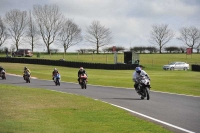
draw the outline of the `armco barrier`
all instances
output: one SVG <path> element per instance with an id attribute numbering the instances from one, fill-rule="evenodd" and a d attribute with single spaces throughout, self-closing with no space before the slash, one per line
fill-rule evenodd
<path id="1" fill-rule="evenodd" d="M 194 64 L 192 64 L 191 67 L 192 67 L 192 71 L 200 71 L 200 65 Z"/>
<path id="2" fill-rule="evenodd" d="M 4 62 L 17 63 L 36 64 L 45 65 L 62 66 L 68 67 L 79 68 L 81 66 L 83 66 L 85 68 L 98 69 L 115 70 L 133 70 L 139 65 L 135 64 L 110 64 L 94 63 L 78 62 L 68 61 L 56 60 L 40 59 L 23 58 L 8 58 L 0 57 L 0 62 Z M 3 66 L 3 64 L 0 64 L 0 66 Z"/>

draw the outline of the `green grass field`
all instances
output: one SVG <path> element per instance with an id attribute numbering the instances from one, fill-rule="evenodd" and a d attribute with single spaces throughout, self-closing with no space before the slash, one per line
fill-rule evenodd
<path id="1" fill-rule="evenodd" d="M 128 133 L 151 133 L 169 132 L 161 127 L 134 117 L 127 112 L 107 104 L 80 96 L 60 93 L 42 89 L 19 87 L 1 84 L 0 87 L 0 132 L 5 133 L 46 133 L 63 132 L 84 133 L 102 132 L 115 133 L 119 132 Z M 141 64 L 145 66 L 144 70 L 150 75 L 152 90 L 182 94 L 200 96 L 200 72 L 188 71 L 166 71 L 162 70 L 162 65 L 172 61 L 185 61 L 191 64 L 200 62 L 200 54 L 193 54 L 190 60 L 185 55 L 174 54 L 170 55 L 166 54 L 144 54 L 140 56 Z M 77 82 L 77 72 L 80 67 L 74 68 L 55 66 L 51 66 L 27 64 L 11 63 L 0 62 L 0 66 L 2 66 L 6 69 L 7 73 L 22 75 L 23 68 L 26 66 L 31 70 L 32 76 L 43 79 L 51 80 L 51 71 L 56 67 L 62 75 L 62 81 L 71 82 Z M 108 70 L 86 69 L 89 76 L 89 84 L 97 85 L 133 88 L 132 76 L 133 70 Z M 90 55 L 83 55 L 81 61 L 90 62 L 86 56 L 92 56 Z M 69 55 L 68 58 L 74 61 L 80 61 L 78 60 L 73 60 L 77 55 Z M 96 62 L 100 62 L 100 55 L 95 55 L 99 57 L 99 58 L 93 58 Z M 54 59 L 60 59 L 62 55 L 54 55 Z M 109 58 L 114 57 L 110 53 Z M 47 55 L 43 57 L 46 58 L 50 55 Z"/>
<path id="2" fill-rule="evenodd" d="M 12 86 L 8 85 L 2 85 L 1 83 L 0 88 L 0 133 L 169 133 L 169 131 L 160 126 L 144 120 L 135 117 L 126 111 L 122 110 L 118 108 L 105 103 L 81 96 L 74 95 L 70 94 L 57 92 L 43 89 Z"/>

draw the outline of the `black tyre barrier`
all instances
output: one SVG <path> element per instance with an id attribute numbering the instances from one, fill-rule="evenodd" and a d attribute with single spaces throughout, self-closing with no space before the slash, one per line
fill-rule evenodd
<path id="1" fill-rule="evenodd" d="M 200 65 L 194 64 L 192 64 L 191 67 L 192 67 L 192 71 L 200 71 Z"/>
<path id="2" fill-rule="evenodd" d="M 110 64 L 94 63 L 78 62 L 69 61 L 57 60 L 40 59 L 21 58 L 10 58 L 0 57 L 0 62 L 3 62 L 18 63 L 35 64 L 44 65 L 61 66 L 77 68 L 81 67 L 81 66 L 85 68 L 95 69 L 99 69 L 114 70 L 133 70 L 139 65 L 137 64 Z M 2 65 L 0 65 L 0 66 L 4 66 Z"/>

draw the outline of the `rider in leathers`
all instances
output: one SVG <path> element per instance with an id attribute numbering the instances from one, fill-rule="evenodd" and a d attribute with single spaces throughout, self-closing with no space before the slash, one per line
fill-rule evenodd
<path id="1" fill-rule="evenodd" d="M 5 70 L 1 65 L 0 67 L 0 73 L 3 69 L 5 72 Z"/>
<path id="2" fill-rule="evenodd" d="M 82 68 L 84 67 L 80 67 L 79 71 L 78 72 L 78 80 L 80 85 L 80 76 L 84 74 L 88 75 L 87 74 L 86 71 Z"/>
<path id="3" fill-rule="evenodd" d="M 52 79 L 54 82 L 54 76 L 58 73 L 59 74 L 58 70 L 55 68 L 54 69 L 52 73 Z"/>
<path id="4" fill-rule="evenodd" d="M 28 72 L 31 76 L 31 73 L 30 68 L 29 70 L 26 66 L 25 68 L 24 66 L 23 77 L 25 81 L 25 74 Z"/>
<path id="5" fill-rule="evenodd" d="M 141 67 L 136 67 L 135 71 L 132 76 L 133 81 L 135 82 L 134 87 L 137 92 L 140 90 L 138 90 L 138 86 L 139 84 L 137 79 L 139 79 L 137 78 L 141 76 L 139 75 L 144 75 L 148 78 L 149 78 L 150 81 L 150 78 L 148 74 L 143 70 L 142 71 Z"/>
<path id="6" fill-rule="evenodd" d="M 3 69 L 5 72 L 5 70 L 1 65 L 0 68 L 0 77 Z"/>

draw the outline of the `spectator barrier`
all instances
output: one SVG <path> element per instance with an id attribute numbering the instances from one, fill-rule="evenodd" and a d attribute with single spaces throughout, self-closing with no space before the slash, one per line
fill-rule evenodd
<path id="1" fill-rule="evenodd" d="M 0 62 L 3 62 L 18 63 L 35 64 L 44 65 L 63 66 L 68 67 L 79 68 L 81 66 L 85 68 L 95 69 L 99 69 L 114 70 L 133 70 L 139 65 L 137 64 L 110 64 L 94 63 L 78 62 L 69 61 L 59 60 L 54 60 L 42 59 L 38 59 L 22 58 L 10 58 L 0 57 Z"/>

